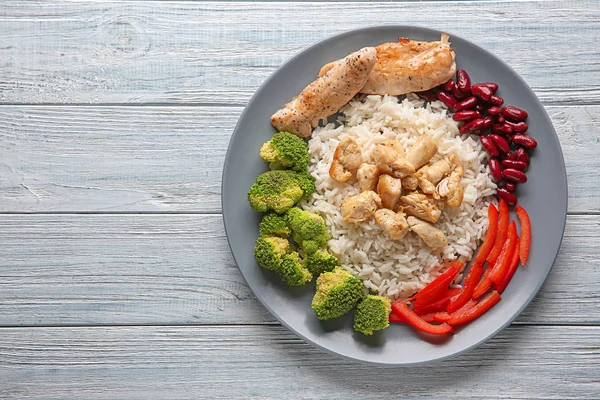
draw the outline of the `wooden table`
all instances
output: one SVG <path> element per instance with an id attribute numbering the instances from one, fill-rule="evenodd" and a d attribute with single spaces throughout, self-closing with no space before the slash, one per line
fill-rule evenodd
<path id="1" fill-rule="evenodd" d="M 121 1 L 49 2 L 3 1 L 0 7 L 0 357 L 0 398 L 383 398 L 428 396 L 443 399 L 484 398 L 600 398 L 600 253 L 600 4 L 593 1 L 275 3 Z M 483 346 L 457 358 L 432 365 L 413 368 L 380 368 L 349 362 L 317 350 L 280 326 L 255 298 L 235 266 L 225 239 L 220 210 L 220 185 L 222 165 L 231 132 L 249 97 L 278 65 L 312 43 L 345 30 L 379 24 L 412 24 L 432 27 L 460 35 L 499 55 L 524 77 L 544 103 L 558 133 L 567 165 L 569 181 L 569 212 L 563 246 L 548 281 L 536 299 L 513 325 Z"/>

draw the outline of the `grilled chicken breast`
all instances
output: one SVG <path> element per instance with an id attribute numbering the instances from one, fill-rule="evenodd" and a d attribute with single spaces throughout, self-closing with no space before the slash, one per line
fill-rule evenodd
<path id="1" fill-rule="evenodd" d="M 328 71 L 306 87 L 302 92 L 282 109 L 278 110 L 271 118 L 272 125 L 279 130 L 293 133 L 301 137 L 309 137 L 320 119 L 328 117 L 336 113 L 339 109 L 356 95 L 365 84 L 376 61 L 376 51 L 374 47 L 366 47 L 340 60 L 336 61 Z"/>

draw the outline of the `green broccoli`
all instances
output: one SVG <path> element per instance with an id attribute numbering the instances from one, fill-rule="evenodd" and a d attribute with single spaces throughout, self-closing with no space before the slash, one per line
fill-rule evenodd
<path id="1" fill-rule="evenodd" d="M 270 163 L 270 169 L 285 169 L 290 168 L 297 171 L 306 171 L 309 161 L 309 156 L 308 147 L 304 140 L 293 134 L 286 132 L 278 132 L 273 135 L 272 139 L 265 143 L 260 150 L 260 157 L 266 162 Z"/>
<path id="2" fill-rule="evenodd" d="M 259 175 L 250 189 L 248 193 L 248 200 L 252 209 L 258 212 L 264 212 L 272 210 L 278 213 L 285 212 L 295 205 L 299 200 L 309 197 L 314 191 L 314 179 L 308 173 L 300 173 L 289 170 L 273 170 Z"/>
<path id="3" fill-rule="evenodd" d="M 344 269 L 340 267 L 336 267 L 332 272 L 326 272 L 322 274 L 317 278 L 316 287 L 316 292 L 312 300 L 311 306 L 317 317 L 322 320 L 337 318 L 354 308 L 366 295 L 363 283 L 360 279 L 355 277 Z"/>
<path id="4" fill-rule="evenodd" d="M 354 329 L 366 335 L 372 335 L 374 331 L 384 329 L 389 326 L 389 315 L 391 311 L 391 302 L 389 298 L 381 296 L 368 295 L 363 301 L 359 303 L 356 309 L 354 317 Z"/>
<path id="5" fill-rule="evenodd" d="M 306 254 L 311 254 L 318 250 L 321 246 L 325 245 L 330 238 L 326 225 L 322 217 L 316 214 L 295 207 L 288 210 L 287 217 L 288 226 L 292 229 L 293 239 L 304 250 Z"/>
<path id="6" fill-rule="evenodd" d="M 307 256 L 307 268 L 314 276 L 318 276 L 323 273 L 332 271 L 335 267 L 339 266 L 337 258 L 326 250 L 320 249 L 315 252 Z"/>
<path id="7" fill-rule="evenodd" d="M 285 216 L 274 213 L 271 213 L 264 215 L 259 227 L 260 236 L 275 236 L 287 238 L 291 234 L 291 229 L 287 225 L 287 221 Z"/>
<path id="8" fill-rule="evenodd" d="M 296 252 L 292 252 L 282 258 L 281 264 L 278 270 L 276 270 L 277 273 L 285 283 L 291 286 L 301 286 L 312 280 L 313 276 L 309 270 L 305 266 L 305 261 L 301 261 L 299 254 Z"/>
<path id="9" fill-rule="evenodd" d="M 256 242 L 254 253 L 255 258 L 260 266 L 266 269 L 277 271 L 280 267 L 282 258 L 291 251 L 291 245 L 287 239 L 276 237 L 259 237 Z"/>

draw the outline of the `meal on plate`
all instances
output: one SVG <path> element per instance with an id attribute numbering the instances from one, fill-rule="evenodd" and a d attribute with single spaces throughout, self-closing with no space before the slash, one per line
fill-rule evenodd
<path id="1" fill-rule="evenodd" d="M 252 210 L 263 213 L 254 256 L 261 267 L 273 271 L 289 286 L 302 286 L 316 279 L 316 287 L 311 306 L 317 318 L 324 320 L 338 318 L 354 309 L 354 329 L 368 336 L 389 326 L 389 322 L 406 323 L 428 334 L 450 334 L 456 327 L 479 317 L 500 300 L 519 264 L 525 265 L 529 253 L 531 230 L 528 213 L 517 204 L 517 185 L 526 183 L 530 153 L 538 144 L 527 132 L 527 112 L 516 107 L 505 106 L 497 84 L 490 82 L 472 84 L 466 70 L 456 70 L 455 54 L 445 33 L 438 42 L 422 42 L 401 38 L 396 42 L 361 49 L 322 68 L 313 82 L 270 118 L 277 131 L 259 150 L 270 170 L 258 176 L 247 195 Z M 509 206 L 515 206 L 521 229 L 519 237 L 515 221 L 510 221 Z M 326 118 L 336 114 L 336 121 L 327 123 Z"/>

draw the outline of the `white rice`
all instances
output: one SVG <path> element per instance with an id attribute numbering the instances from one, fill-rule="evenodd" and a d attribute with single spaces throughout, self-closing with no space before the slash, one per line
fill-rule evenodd
<path id="1" fill-rule="evenodd" d="M 309 171 L 316 180 L 316 192 L 306 201 L 301 204 L 302 208 L 323 216 L 331 234 L 329 248 L 339 259 L 342 266 L 363 280 L 366 287 L 375 293 L 393 298 L 408 297 L 438 276 L 444 269 L 443 262 L 458 258 L 464 261 L 470 260 L 487 229 L 487 208 L 496 186 L 490 178 L 485 162 L 487 155 L 477 138 L 459 134 L 457 123 L 447 116 L 445 107 L 437 101 L 424 107 L 424 102 L 415 95 L 411 94 L 401 101 L 396 96 L 378 96 L 374 95 L 358 97 L 342 108 L 337 123 L 329 123 L 314 130 L 309 146 L 311 161 Z M 328 172 L 336 146 L 343 137 L 352 136 L 362 148 L 363 160 L 369 160 L 376 144 L 391 138 L 399 140 L 407 150 L 412 145 L 417 137 L 426 134 L 438 143 L 439 152 L 431 161 L 436 161 L 453 153 L 462 161 L 465 173 L 461 183 L 465 189 L 464 201 L 458 209 L 445 208 L 440 219 L 435 225 L 445 233 L 449 243 L 443 250 L 431 251 L 415 233 L 410 232 L 399 242 L 388 238 L 373 220 L 357 223 L 346 223 L 341 220 L 340 207 L 347 198 L 360 193 L 358 184 L 340 183 L 331 179 Z"/>

